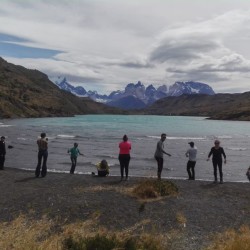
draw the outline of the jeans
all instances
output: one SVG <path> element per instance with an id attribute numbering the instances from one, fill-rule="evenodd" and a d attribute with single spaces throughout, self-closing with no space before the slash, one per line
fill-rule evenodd
<path id="1" fill-rule="evenodd" d="M 161 178 L 161 174 L 163 167 L 163 161 L 164 163 L 163 158 L 159 157 L 156 157 L 155 155 L 156 162 L 157 161 L 158 168 L 157 175 L 159 180 Z"/>
<path id="2" fill-rule="evenodd" d="M 4 169 L 5 155 L 0 155 L 0 169 L 4 170 L 2 169 Z"/>
<path id="3" fill-rule="evenodd" d="M 194 170 L 196 163 L 195 161 L 188 161 L 187 165 L 187 169 L 188 175 L 190 180 L 195 180 L 195 170 Z"/>
<path id="4" fill-rule="evenodd" d="M 71 161 L 72 163 L 70 173 L 73 174 L 74 174 L 75 169 L 77 162 L 77 157 L 71 157 Z"/>
<path id="5" fill-rule="evenodd" d="M 46 150 L 39 150 L 38 155 L 38 162 L 35 173 L 36 177 L 39 177 L 41 168 L 41 164 L 43 160 L 41 175 L 43 177 L 45 177 L 47 173 L 47 164 L 46 166 L 48 155 L 48 151 Z"/>
<path id="6" fill-rule="evenodd" d="M 222 166 L 222 159 L 213 159 L 212 162 L 213 162 L 214 174 L 215 181 L 217 181 L 217 166 L 218 166 L 220 178 L 220 181 L 223 181 L 223 177 Z"/>

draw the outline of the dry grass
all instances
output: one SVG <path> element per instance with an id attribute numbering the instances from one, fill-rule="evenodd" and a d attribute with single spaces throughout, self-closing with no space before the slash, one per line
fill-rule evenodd
<path id="1" fill-rule="evenodd" d="M 150 220 L 145 220 L 138 223 L 133 226 L 122 231 L 114 232 L 109 232 L 106 228 L 98 226 L 98 216 L 93 215 L 90 220 L 64 225 L 60 225 L 55 222 L 44 217 L 43 219 L 35 221 L 23 216 L 19 217 L 10 223 L 0 223 L 0 249 L 7 250 L 15 249 L 16 250 L 57 250 L 73 249 L 84 250 L 94 249 L 103 250 L 112 249 L 125 249 L 134 250 L 138 249 L 145 250 L 162 250 L 166 249 L 167 239 L 169 239 L 166 234 L 144 233 L 144 226 L 150 223 Z M 101 241 L 102 243 L 103 247 L 99 248 L 98 247 Z"/>
<path id="2" fill-rule="evenodd" d="M 59 239 L 58 235 L 51 235 L 51 231 L 53 224 L 52 222 L 44 218 L 44 219 L 37 221 L 32 221 L 27 220 L 24 216 L 17 217 L 17 219 L 10 223 L 0 223 L 0 249 L 11 249 L 22 250 L 45 249 L 59 249 L 58 246 Z"/>
<path id="3" fill-rule="evenodd" d="M 237 231 L 232 229 L 227 231 L 224 233 L 217 235 L 214 241 L 211 245 L 211 246 L 206 249 L 209 250 L 250 250 L 250 228 L 247 226 L 243 226 Z"/>
<path id="4" fill-rule="evenodd" d="M 187 220 L 183 213 L 182 212 L 178 212 L 176 215 L 176 221 L 180 224 L 184 226 L 182 227 L 186 227 Z"/>
<path id="5" fill-rule="evenodd" d="M 148 179 L 141 182 L 133 188 L 132 193 L 133 194 L 137 197 L 143 199 L 153 199 L 166 196 L 174 196 L 178 194 L 178 188 L 175 184 L 170 181 L 164 180 L 159 181 L 159 180 L 152 179 Z"/>

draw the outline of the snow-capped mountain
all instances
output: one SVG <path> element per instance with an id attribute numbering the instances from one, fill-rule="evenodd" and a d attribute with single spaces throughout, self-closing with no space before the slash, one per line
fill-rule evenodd
<path id="1" fill-rule="evenodd" d="M 194 82 L 190 81 L 191 82 L 175 82 L 169 89 L 168 96 L 179 96 L 185 94 L 189 95 L 194 94 L 201 94 L 214 95 L 215 93 L 212 88 L 208 85 L 203 83 L 198 82 Z"/>
<path id="2" fill-rule="evenodd" d="M 149 105 L 162 98 L 169 96 L 179 96 L 184 94 L 188 95 L 199 94 L 214 95 L 215 93 L 212 88 L 208 85 L 204 83 L 188 81 L 189 82 L 175 82 L 174 84 L 169 86 L 163 85 L 156 88 L 151 84 L 146 87 L 139 80 L 136 84 L 130 83 L 126 86 L 124 90 L 113 91 L 108 95 L 101 95 L 96 92 L 91 90 L 87 91 L 82 87 L 79 86 L 75 87 L 68 82 L 65 77 L 59 77 L 56 79 L 52 80 L 59 88 L 63 89 L 72 93 L 78 96 L 84 97 L 88 97 L 98 102 L 106 103 L 108 105 L 117 107 L 125 109 L 132 109 L 143 108 Z"/>
<path id="3" fill-rule="evenodd" d="M 85 97 L 89 95 L 85 95 L 88 93 L 87 92 L 83 87 L 79 86 L 75 87 L 69 83 L 67 81 L 66 77 L 60 77 L 60 76 L 55 79 L 51 79 L 51 81 L 55 83 L 60 89 L 70 92 L 73 94 L 77 95 L 78 96 Z"/>

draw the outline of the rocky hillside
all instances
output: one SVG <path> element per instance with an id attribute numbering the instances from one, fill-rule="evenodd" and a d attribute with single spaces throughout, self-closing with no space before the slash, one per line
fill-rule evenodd
<path id="1" fill-rule="evenodd" d="M 80 98 L 68 92 L 61 90 L 51 82 L 45 74 L 36 70 L 30 70 L 23 67 L 11 64 L 0 58 L 0 118 L 27 117 L 37 117 L 60 116 L 71 116 L 76 114 L 115 113 L 120 113 L 122 112 L 111 107 L 108 107 L 103 104 L 95 102 L 87 98 Z"/>
<path id="2" fill-rule="evenodd" d="M 239 94 L 227 94 L 205 95 L 184 95 L 177 97 L 170 97 L 164 98 L 158 101 L 148 108 L 144 110 L 144 114 L 163 115 L 181 115 L 200 116 L 204 116 L 208 117 L 212 119 L 229 120 L 239 120 L 250 121 L 250 92 Z"/>

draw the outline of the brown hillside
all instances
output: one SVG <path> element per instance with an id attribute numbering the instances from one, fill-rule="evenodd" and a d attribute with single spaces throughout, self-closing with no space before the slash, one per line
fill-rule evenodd
<path id="1" fill-rule="evenodd" d="M 217 94 L 212 96 L 206 95 L 185 95 L 177 97 L 169 97 L 162 99 L 158 101 L 144 111 L 146 114 L 161 115 L 181 115 L 200 116 L 204 116 L 209 117 L 212 119 L 235 120 L 241 120 L 250 121 L 250 92 L 239 94 Z"/>
<path id="2" fill-rule="evenodd" d="M 0 57 L 0 117 L 4 118 L 23 117 L 37 117 L 60 116 L 71 116 L 77 114 L 86 114 L 121 113 L 120 111 L 114 108 L 110 108 L 105 105 L 98 103 L 86 98 L 80 98 L 75 96 L 70 93 L 61 90 L 51 82 L 45 74 L 36 70 L 30 70 L 23 67 L 8 63 Z"/>

